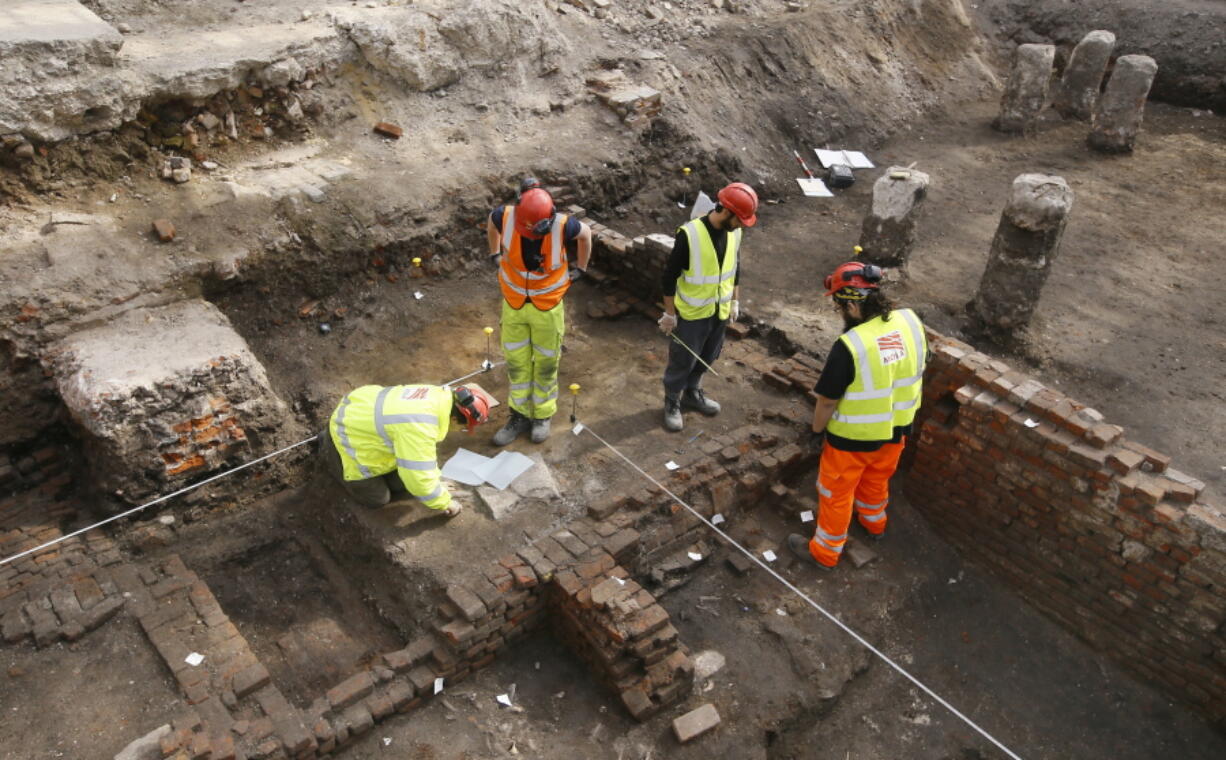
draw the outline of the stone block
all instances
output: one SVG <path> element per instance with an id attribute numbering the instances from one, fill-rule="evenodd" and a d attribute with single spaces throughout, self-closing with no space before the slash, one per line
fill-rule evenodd
<path id="1" fill-rule="evenodd" d="M 681 716 L 673 721 L 672 725 L 674 733 L 680 743 L 686 743 L 697 738 L 718 726 L 720 722 L 720 717 L 715 707 L 711 704 L 707 703 Z"/>
<path id="2" fill-rule="evenodd" d="M 998 130 L 1007 133 L 1020 133 L 1030 131 L 1046 103 L 1055 53 L 1055 46 L 1040 44 L 1023 44 L 1016 49 L 1010 75 L 1002 98 L 999 115 L 992 125 Z"/>
<path id="3" fill-rule="evenodd" d="M 258 444 L 262 450 L 288 438 L 293 416 L 271 388 L 264 369 L 219 309 L 201 299 L 157 308 L 134 309 L 102 325 L 66 336 L 52 350 L 52 372 L 66 407 L 82 430 L 90 471 L 96 485 L 106 492 L 122 491 L 124 498 L 134 503 L 217 469 L 231 456 Z"/>
<path id="4" fill-rule="evenodd" d="M 900 166 L 892 166 L 874 183 L 870 211 L 863 221 L 859 244 L 863 250 L 863 260 L 886 267 L 899 267 L 907 262 L 916 238 L 915 228 L 930 182 L 929 174 Z"/>
<path id="5" fill-rule="evenodd" d="M 1127 55 L 1117 58 L 1112 74 L 1095 110 L 1087 143 L 1090 147 L 1103 152 L 1131 152 L 1140 131 L 1146 101 L 1158 68 L 1154 59 L 1144 55 Z"/>
<path id="6" fill-rule="evenodd" d="M 1074 49 L 1066 66 L 1053 100 L 1053 106 L 1064 117 L 1087 121 L 1091 118 L 1099 98 L 1102 80 L 1117 38 L 1111 31 L 1095 30 L 1086 34 Z"/>

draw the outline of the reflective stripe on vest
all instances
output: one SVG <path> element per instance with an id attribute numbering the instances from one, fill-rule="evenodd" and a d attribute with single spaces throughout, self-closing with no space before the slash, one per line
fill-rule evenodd
<path id="1" fill-rule="evenodd" d="M 348 433 L 344 421 L 345 411 L 350 402 L 349 398 L 345 397 L 339 406 L 336 413 L 336 427 L 338 436 L 346 453 L 356 464 L 363 478 L 368 478 L 373 477 L 366 466 L 361 463 L 353 446 L 349 439 Z"/>
<path id="2" fill-rule="evenodd" d="M 504 298 L 511 307 L 519 310 L 529 299 L 539 310 L 549 310 L 560 302 L 569 286 L 568 266 L 563 248 L 564 233 L 568 215 L 556 213 L 549 233 L 541 241 L 542 259 L 540 271 L 530 271 L 524 266 L 522 252 L 523 239 L 515 225 L 516 206 L 509 205 L 504 208 L 500 245 L 503 254 L 499 270 L 499 281 Z"/>
<path id="3" fill-rule="evenodd" d="M 728 319 L 734 289 L 741 229 L 729 233 L 726 238 L 724 258 L 721 266 L 714 244 L 707 229 L 700 219 L 694 219 L 682 226 L 677 234 L 686 234 L 689 251 L 689 265 L 677 282 L 675 303 L 678 315 L 683 319 L 694 320 L 706 318 L 718 313 L 720 319 Z"/>
<path id="4" fill-rule="evenodd" d="M 893 438 L 893 428 L 911 424 L 919 407 L 926 351 L 926 341 L 922 326 L 911 309 L 899 309 L 892 312 L 893 317 L 888 323 L 878 316 L 842 334 L 841 339 L 851 354 L 855 368 L 853 381 L 839 403 L 828 427 L 832 434 L 853 440 L 884 441 Z"/>

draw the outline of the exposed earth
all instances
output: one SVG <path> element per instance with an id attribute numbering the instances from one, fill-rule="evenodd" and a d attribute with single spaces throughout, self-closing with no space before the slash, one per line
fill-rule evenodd
<path id="1" fill-rule="evenodd" d="M 121 79 L 98 128 L 63 116 L 64 137 L 27 135 L 35 156 L 0 158 L 0 411 L 1 528 L 80 527 L 128 505 L 79 476 L 63 489 L 68 517 L 41 517 L 48 489 L 6 473 L 51 447 L 70 469 L 81 457 L 80 437 L 45 370 L 55 340 L 129 310 L 200 296 L 217 305 L 252 349 L 300 430 L 316 431 L 339 397 L 355 385 L 446 381 L 479 368 L 500 307 L 481 220 L 527 175 L 540 176 L 564 201 L 625 236 L 673 232 L 697 196 L 736 178 L 755 185 L 764 201 L 759 224 L 746 235 L 742 303 L 753 332 L 741 343 L 823 359 L 841 327 L 819 293 L 821 278 L 851 253 L 881 167 L 913 164 L 933 177 L 910 266 L 889 274 L 895 298 L 942 332 L 960 338 L 1012 178 L 1027 171 L 1062 175 L 1075 192 L 1073 211 L 1033 326 L 1009 345 L 974 344 L 1097 410 L 1207 484 L 1202 500 L 1221 503 L 1226 492 L 1226 401 L 1218 380 L 1226 370 L 1226 258 L 1226 127 L 1222 4 L 1187 0 L 1157 10 L 1126 0 L 1087 4 L 884 0 L 828 3 L 615 0 L 609 3 L 408 2 L 85 0 L 82 4 L 116 27 L 171 85 L 144 73 Z M 732 549 L 710 536 L 701 563 L 664 586 L 650 585 L 693 653 L 718 652 L 726 662 L 678 706 L 639 724 L 545 626 L 420 710 L 384 721 L 340 753 L 351 758 L 763 758 L 986 758 L 1006 755 L 758 568 L 742 578 L 724 564 Z M 580 517 L 588 505 L 642 488 L 641 477 L 590 436 L 570 433 L 568 397 L 544 446 L 512 446 L 543 457 L 563 494 L 498 522 L 470 495 L 466 512 L 448 523 L 403 502 L 369 513 L 348 503 L 302 450 L 257 473 L 218 482 L 109 528 L 126 562 L 155 563 L 176 554 L 204 581 L 291 704 L 304 709 L 335 683 L 409 641 L 426 618 L 430 588 Z M 821 575 L 780 555 L 779 572 L 1021 757 L 1216 758 L 1226 755 L 1226 734 L 1026 605 L 983 567 L 962 561 L 894 486 L 889 540 L 872 546 L 879 560 Z M 182 713 L 187 701 L 135 619 L 125 611 L 77 641 L 0 647 L 0 758 L 106 758 Z M 570 291 L 561 384 L 581 383 L 576 416 L 659 479 L 687 447 L 764 420 L 792 402 L 731 350 L 706 385 L 725 410 L 712 420 L 689 414 L 684 434 L 668 435 L 658 425 L 667 340 L 639 313 L 608 320 L 588 313 L 615 289 L 588 279 Z M 1135 153 L 1106 157 L 1085 147 L 1086 125 L 1045 113 L 1033 135 L 1012 138 L 990 129 L 1015 43 L 1070 43 L 1117 20 L 1118 52 L 1150 52 L 1162 68 Z M 205 95 L 175 91 L 171 61 L 228 60 L 218 40 L 293 35 L 314 35 L 311 72 L 282 94 L 258 84 L 259 54 L 234 53 L 234 79 Z M 866 150 L 877 166 L 830 200 L 801 197 L 793 151 L 826 146 Z M 812 469 L 786 483 L 789 496 L 752 505 L 730 531 L 736 539 L 779 548 L 814 502 Z M 238 113 L 240 138 L 204 140 L 187 184 L 160 178 L 165 158 L 193 153 L 160 127 L 222 101 Z M 660 93 L 660 113 L 626 121 L 598 98 L 593 80 L 611 71 Z M 427 30 L 397 52 L 363 38 L 365 13 L 420 13 L 397 30 Z M 670 731 L 672 718 L 709 701 L 723 718 L 715 734 L 681 746 Z M 441 449 L 495 454 L 486 431 L 452 435 Z M 148 232 L 152 218 L 174 220 L 175 242 L 163 244 Z M 386 575 L 381 553 L 394 544 L 407 585 Z M 502 368 L 476 379 L 505 400 Z M 399 140 L 370 132 L 384 120 L 405 129 Z M 291 96 L 309 112 L 300 120 L 285 112 Z"/>

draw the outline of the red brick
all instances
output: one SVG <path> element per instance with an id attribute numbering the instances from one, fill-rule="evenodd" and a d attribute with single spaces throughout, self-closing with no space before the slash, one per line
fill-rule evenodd
<path id="1" fill-rule="evenodd" d="M 395 139 L 399 139 L 403 134 L 403 129 L 399 126 L 395 124 L 387 122 L 379 122 L 374 125 L 373 130 L 377 133 Z"/>
<path id="2" fill-rule="evenodd" d="M 248 666 L 235 675 L 232 681 L 232 689 L 236 697 L 241 698 L 265 686 L 270 682 L 269 673 L 262 664 L 256 663 Z"/>
<path id="3" fill-rule="evenodd" d="M 333 709 L 340 709 L 355 703 L 370 694 L 374 686 L 374 679 L 368 671 L 363 671 L 342 682 L 328 691 L 326 696 Z"/>
<path id="4" fill-rule="evenodd" d="M 1121 474 L 1127 474 L 1140 467 L 1145 460 L 1144 456 L 1134 451 L 1126 449 L 1122 449 L 1110 453 L 1107 458 L 1107 463 L 1112 469 Z"/>
<path id="5" fill-rule="evenodd" d="M 157 219 L 152 222 L 152 230 L 159 240 L 164 243 L 173 241 L 176 235 L 176 230 L 174 224 L 167 219 Z"/>

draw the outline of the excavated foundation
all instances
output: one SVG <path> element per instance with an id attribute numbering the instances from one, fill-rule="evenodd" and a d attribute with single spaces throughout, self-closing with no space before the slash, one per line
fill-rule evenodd
<path id="1" fill-rule="evenodd" d="M 998 750 L 770 575 L 777 572 L 1022 756 L 1220 757 L 1226 560 L 1219 476 L 1187 416 L 1212 433 L 1224 424 L 1203 392 L 1220 373 L 1213 294 L 1226 273 L 1203 252 L 1221 234 L 1216 159 L 1226 159 L 1226 133 L 1189 57 L 1137 39 L 1137 18 L 1122 17 L 1117 54 L 1151 53 L 1160 63 L 1154 93 L 1196 109 L 1150 103 L 1132 156 L 1106 159 L 1085 150 L 1086 125 L 1039 108 L 1023 139 L 989 131 L 1013 42 L 1070 44 L 1081 38 L 1063 17 L 992 2 L 978 16 L 960 2 L 784 3 L 482 3 L 460 15 L 446 2 L 237 6 L 133 0 L 49 1 L 0 10 L 0 228 L 0 560 L 293 443 L 276 458 L 0 566 L 0 629 L 11 688 L 0 689 L 0 743 L 26 754 L 116 758 L 543 757 L 792 757 L 992 757 Z M 514 444 L 535 458 L 541 489 L 469 494 L 471 508 L 449 522 L 407 501 L 366 511 L 328 480 L 309 443 L 343 393 L 363 383 L 445 382 L 499 358 L 481 328 L 497 325 L 499 302 L 482 223 L 531 174 L 594 232 L 593 268 L 569 292 L 561 384 L 578 383 L 546 445 Z M 789 555 L 786 535 L 811 532 L 817 453 L 806 444 L 815 383 L 840 326 L 817 297 L 817 284 L 867 229 L 876 169 L 820 205 L 795 193 L 793 146 L 864 149 L 887 173 L 923 170 L 889 285 L 930 327 L 923 410 L 892 493 L 889 539 L 872 545 L 855 528 L 840 568 L 821 576 Z M 669 343 L 655 331 L 664 262 L 696 196 L 734 179 L 759 188 L 761 224 L 746 233 L 742 311 L 705 390 L 725 405 L 719 417 L 688 415 L 681 435 L 659 430 L 660 384 Z M 977 339 L 960 314 L 980 277 L 1009 182 L 1027 171 L 1063 175 L 1078 198 L 1030 326 L 1009 340 Z M 671 721 L 698 708 L 718 713 L 713 733 L 682 743 Z M 495 454 L 484 429 L 441 445 Z M 1159 168 L 1181 178 L 1164 198 L 1146 190 Z M 1205 339 L 1194 352 L 1170 340 L 1194 322 Z M 499 368 L 474 378 L 500 398 L 507 384 Z M 993 34 L 1021 18 L 1029 31 L 1009 41 Z M 1169 228 L 1169 250 L 1150 239 L 1155 220 Z M 649 473 L 645 479 L 593 432 Z M 1196 308 L 1165 308 L 1172 292 Z M 752 559 L 703 522 L 715 521 Z M 31 78 L 18 67 L 53 60 Z"/>

